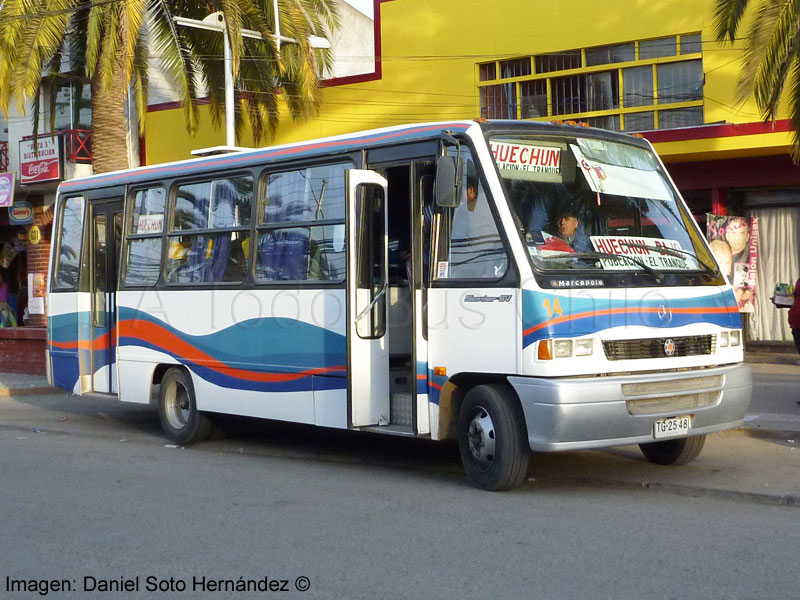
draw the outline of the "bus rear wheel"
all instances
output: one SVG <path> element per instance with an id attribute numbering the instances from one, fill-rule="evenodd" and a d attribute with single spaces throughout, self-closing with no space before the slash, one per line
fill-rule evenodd
<path id="1" fill-rule="evenodd" d="M 696 436 L 666 440 L 641 444 L 639 446 L 646 458 L 651 462 L 662 465 L 679 465 L 686 464 L 694 460 L 700 454 L 705 442 L 706 434 Z"/>
<path id="2" fill-rule="evenodd" d="M 171 440 L 180 444 L 187 444 L 205 439 L 209 436 L 212 428 L 212 422 L 205 414 L 197 410 L 195 394 L 191 377 L 186 370 L 179 368 L 171 368 L 164 375 L 161 383 L 159 409 L 160 422 L 164 431 Z"/>
<path id="3" fill-rule="evenodd" d="M 466 474 L 474 486 L 491 491 L 507 490 L 519 486 L 526 477 L 529 455 L 523 418 L 515 396 L 508 388 L 500 385 L 481 385 L 472 389 L 466 394 L 461 409 L 458 428 L 459 449 Z"/>

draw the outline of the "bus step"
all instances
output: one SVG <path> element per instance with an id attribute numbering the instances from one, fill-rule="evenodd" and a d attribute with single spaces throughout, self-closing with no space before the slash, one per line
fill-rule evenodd
<path id="1" fill-rule="evenodd" d="M 408 393 L 392 393 L 390 400 L 390 416 L 392 425 L 409 426 L 413 425 L 412 414 L 412 394 Z"/>

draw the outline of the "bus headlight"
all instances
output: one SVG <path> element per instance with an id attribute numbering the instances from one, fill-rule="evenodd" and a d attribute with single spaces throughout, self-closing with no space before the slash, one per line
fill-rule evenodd
<path id="1" fill-rule="evenodd" d="M 593 352 L 593 341 L 590 337 L 589 339 L 580 339 L 575 341 L 575 356 L 590 356 Z"/>
<path id="2" fill-rule="evenodd" d="M 720 333 L 719 340 L 719 347 L 722 348 L 728 347 L 729 343 L 729 333 L 730 332 L 724 331 Z"/>
<path id="3" fill-rule="evenodd" d="M 741 330 L 734 330 L 730 331 L 724 331 L 720 332 L 719 337 L 719 342 L 718 347 L 722 348 L 740 346 L 742 342 Z"/>
<path id="4" fill-rule="evenodd" d="M 592 355 L 594 350 L 593 339 L 589 338 L 584 338 L 575 340 L 571 339 L 541 340 L 538 343 L 537 359 L 540 361 L 548 361 L 557 358 L 568 358 L 574 356 L 588 356 Z"/>
<path id="5" fill-rule="evenodd" d="M 555 358 L 564 358 L 572 356 L 572 352 L 573 344 L 572 340 L 554 340 L 554 350 Z"/>

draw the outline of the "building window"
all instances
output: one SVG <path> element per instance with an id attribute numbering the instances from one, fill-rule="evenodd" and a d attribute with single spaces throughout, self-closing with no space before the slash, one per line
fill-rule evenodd
<path id="1" fill-rule="evenodd" d="M 58 86 L 54 99 L 55 108 L 54 131 L 58 131 L 70 129 L 91 129 L 92 118 L 91 99 L 91 85 L 87 82 L 72 81 Z"/>
<path id="2" fill-rule="evenodd" d="M 692 35 L 688 35 L 680 36 L 680 54 L 682 55 L 700 53 L 702 52 L 702 43 L 700 34 L 694 34 Z"/>
<path id="3" fill-rule="evenodd" d="M 615 71 L 599 73 L 583 74 L 551 79 L 553 115 L 562 115 L 607 110 L 619 107 L 618 78 Z"/>
<path id="4" fill-rule="evenodd" d="M 479 81 L 490 81 L 496 79 L 496 63 L 488 63 L 479 65 Z"/>
<path id="5" fill-rule="evenodd" d="M 530 58 L 523 58 L 514 60 L 500 62 L 501 78 L 510 78 L 531 75 L 531 63 Z"/>
<path id="6" fill-rule="evenodd" d="M 643 41 L 639 42 L 639 59 L 644 60 L 670 56 L 675 56 L 677 53 L 677 38 L 674 37 Z"/>
<path id="7" fill-rule="evenodd" d="M 658 91 L 658 104 L 688 102 L 702 99 L 702 93 L 703 77 L 701 61 L 687 61 L 657 65 Z"/>
<path id="8" fill-rule="evenodd" d="M 703 124 L 703 89 L 704 77 L 702 61 L 697 55 L 702 53 L 702 38 L 697 32 L 675 36 L 523 57 L 478 65 L 478 82 L 481 116 L 490 119 L 526 119 L 549 120 L 560 118 L 586 121 L 604 128 L 632 131 Z M 515 78 L 515 83 L 498 83 L 498 79 Z M 671 110 L 660 119 L 659 114 Z"/>
<path id="9" fill-rule="evenodd" d="M 544 80 L 523 81 L 520 85 L 520 95 L 522 115 L 522 119 L 541 117 L 546 117 L 548 100 L 547 91 L 547 82 Z"/>
<path id="10" fill-rule="evenodd" d="M 582 67 L 581 58 L 581 50 L 571 50 L 564 52 L 555 54 L 543 55 L 538 55 L 534 57 L 534 61 L 537 75 L 550 72 L 574 69 L 578 69 Z"/>
<path id="11" fill-rule="evenodd" d="M 630 62 L 635 60 L 635 43 L 626 43 L 617 45 L 592 48 L 586 49 L 586 66 L 591 66 L 623 62 Z"/>
<path id="12" fill-rule="evenodd" d="M 516 101 L 515 84 L 503 84 L 487 86 L 481 88 L 481 116 L 485 118 L 494 119 L 516 119 Z"/>
<path id="13" fill-rule="evenodd" d="M 653 73 L 653 67 L 649 66 L 627 68 L 623 70 L 624 102 L 624 107 L 631 107 L 648 106 L 654 104 Z"/>
<path id="14" fill-rule="evenodd" d="M 647 131 L 655 129 L 655 113 L 651 111 L 625 114 L 624 118 L 625 122 L 624 127 L 626 131 Z"/>
<path id="15" fill-rule="evenodd" d="M 700 125 L 703 123 L 703 116 L 702 107 L 692 107 L 672 110 L 663 110 L 658 112 L 658 129 L 667 129 Z"/>

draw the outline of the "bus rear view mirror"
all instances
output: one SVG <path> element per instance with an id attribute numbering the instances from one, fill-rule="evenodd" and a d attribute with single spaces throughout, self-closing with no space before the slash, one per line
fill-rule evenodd
<path id="1" fill-rule="evenodd" d="M 452 156 L 442 156 L 438 158 L 435 185 L 435 197 L 437 206 L 454 208 L 459 205 L 460 196 L 458 186 L 459 182 L 456 158 Z"/>

